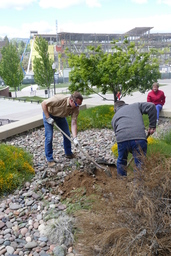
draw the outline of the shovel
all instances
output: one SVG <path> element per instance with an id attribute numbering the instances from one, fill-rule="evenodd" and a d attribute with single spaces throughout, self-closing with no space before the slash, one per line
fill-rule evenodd
<path id="1" fill-rule="evenodd" d="M 86 155 L 87 159 L 88 159 L 93 163 L 100 169 L 104 171 L 108 177 L 112 177 L 112 175 L 108 167 L 105 168 L 100 165 L 93 159 L 89 156 L 87 152 L 78 145 L 77 148 L 79 148 L 80 151 L 85 155 Z M 68 139 L 72 142 L 71 143 L 73 142 L 71 138 L 57 125 L 55 124 L 57 123 L 54 123 L 55 127 Z"/>

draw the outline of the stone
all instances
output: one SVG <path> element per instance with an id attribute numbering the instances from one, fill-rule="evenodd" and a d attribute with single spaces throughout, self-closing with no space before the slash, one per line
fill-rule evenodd
<path id="1" fill-rule="evenodd" d="M 38 244 L 34 241 L 30 242 L 28 242 L 25 246 L 26 249 L 31 249 L 36 247 L 37 245 Z"/>
<path id="2" fill-rule="evenodd" d="M 14 248 L 10 246 L 6 246 L 7 253 L 9 254 L 13 254 L 14 250 Z"/>
<path id="3" fill-rule="evenodd" d="M 62 246 L 56 246 L 53 251 L 54 255 L 55 256 L 65 256 L 65 252 Z"/>
<path id="4" fill-rule="evenodd" d="M 1 221 L 0 222 L 0 229 L 2 229 L 5 225 L 5 223 Z"/>
<path id="5" fill-rule="evenodd" d="M 13 210 L 17 210 L 21 208 L 21 205 L 16 203 L 11 203 L 9 206 L 10 209 Z"/>

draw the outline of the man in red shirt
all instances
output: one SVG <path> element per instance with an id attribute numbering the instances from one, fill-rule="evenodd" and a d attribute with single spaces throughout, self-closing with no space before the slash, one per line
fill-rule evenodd
<path id="1" fill-rule="evenodd" d="M 162 109 L 162 108 L 165 103 L 165 98 L 166 98 L 163 91 L 161 90 L 159 90 L 159 85 L 156 81 L 155 83 L 153 83 L 152 87 L 152 91 L 149 92 L 147 96 L 147 102 L 151 102 L 155 104 L 157 112 L 157 120 L 156 122 L 158 126 L 159 117 L 159 114 Z"/>

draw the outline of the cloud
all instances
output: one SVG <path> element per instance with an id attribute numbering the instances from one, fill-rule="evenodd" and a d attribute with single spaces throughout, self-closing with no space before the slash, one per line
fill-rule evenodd
<path id="1" fill-rule="evenodd" d="M 44 9 L 51 8 L 62 9 L 67 8 L 71 6 L 83 4 L 85 4 L 90 7 L 101 7 L 100 0 L 55 0 L 57 1 L 53 0 L 3 0 L 5 1 L 0 1 L 0 9 L 12 9 L 21 10 L 36 2 L 39 3 L 39 6 Z"/>
<path id="2" fill-rule="evenodd" d="M 148 0 L 130 0 L 133 2 L 139 4 L 143 4 L 148 2 Z"/>
<path id="3" fill-rule="evenodd" d="M 45 9 L 46 8 L 54 7 L 53 8 L 61 9 L 66 8 L 71 6 L 80 4 L 81 3 L 85 1 L 81 0 L 55 0 L 57 1 L 51 0 L 40 0 L 39 3 L 40 7 Z"/>
<path id="4" fill-rule="evenodd" d="M 53 26 L 46 21 L 38 21 L 40 22 L 27 23 L 23 23 L 22 26 L 16 29 L 16 28 L 4 26 L 0 26 L 0 32 L 1 32 L 0 36 L 3 37 L 7 36 L 9 39 L 14 38 L 30 38 L 30 31 L 38 31 L 39 34 L 54 34 L 56 33 L 55 28 L 55 26 Z"/>
<path id="5" fill-rule="evenodd" d="M 37 1 L 38 0 L 23 0 L 25 1 L 21 0 L 7 0 L 3 1 L 0 1 L 0 9 L 12 9 L 21 10 L 27 7 L 33 3 Z"/>
<path id="6" fill-rule="evenodd" d="M 88 6 L 91 7 L 101 7 L 101 5 L 99 1 L 97 0 L 87 0 L 85 1 Z"/>
<path id="7" fill-rule="evenodd" d="M 95 22 L 88 22 L 90 21 L 85 22 L 73 23 L 72 20 L 66 23 L 58 23 L 58 32 L 64 32 L 87 33 L 110 33 L 117 34 L 115 33 L 121 34 L 126 32 L 136 27 L 154 27 L 151 29 L 151 33 L 170 33 L 171 29 L 171 25 L 170 21 L 171 19 L 171 15 L 162 15 L 153 15 L 149 17 L 139 18 L 133 19 L 135 18 L 124 18 L 116 19 L 114 18 L 100 21 L 99 19 Z M 3 37 L 7 36 L 10 39 L 15 37 L 30 38 L 30 31 L 35 30 L 33 31 L 38 31 L 39 34 L 56 34 L 56 28 L 54 24 L 50 24 L 49 22 L 44 20 L 40 20 L 39 22 L 27 23 L 23 23 L 20 27 L 16 28 L 4 26 L 0 26 L 0 36 Z"/>
<path id="8" fill-rule="evenodd" d="M 134 28 L 135 27 L 153 27 L 153 28 L 150 33 L 170 33 L 171 29 L 171 25 L 170 21 L 171 19 L 171 15 L 153 15 L 153 16 L 141 18 L 128 18 L 112 19 L 100 21 L 93 22 L 79 23 L 74 23 L 71 21 L 67 23 L 59 24 L 58 29 L 59 32 L 66 32 L 85 33 L 120 33 L 124 33 Z"/>
<path id="9" fill-rule="evenodd" d="M 157 3 L 160 4 L 165 4 L 171 6 L 171 0 L 158 0 Z"/>
<path id="10" fill-rule="evenodd" d="M 101 5 L 99 0 L 55 0 L 57 1 L 51 0 L 39 0 L 39 3 L 40 7 L 45 9 L 47 8 L 51 8 L 49 7 L 53 8 L 62 9 L 67 8 L 71 6 L 82 4 L 84 4 L 84 2 L 87 6 L 92 7 L 100 7 Z"/>

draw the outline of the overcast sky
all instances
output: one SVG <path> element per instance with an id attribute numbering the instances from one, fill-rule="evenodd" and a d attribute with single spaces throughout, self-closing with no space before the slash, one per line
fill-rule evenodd
<path id="1" fill-rule="evenodd" d="M 30 30 L 38 31 L 38 33 L 47 33 L 66 32 L 89 33 L 124 33 L 136 27 L 153 27 L 150 33 L 171 33 L 171 0 L 0 0 L 0 37 L 4 38 L 6 36 L 11 39 L 15 37 L 26 38 L 30 38 Z"/>

